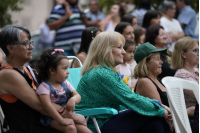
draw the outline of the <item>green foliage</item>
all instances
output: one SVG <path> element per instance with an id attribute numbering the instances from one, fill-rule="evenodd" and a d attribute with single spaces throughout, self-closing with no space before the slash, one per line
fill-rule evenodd
<path id="1" fill-rule="evenodd" d="M 105 8 L 106 12 L 105 10 L 106 15 L 108 13 L 110 9 L 113 4 L 118 3 L 122 1 L 129 3 L 128 2 L 132 0 L 101 0 L 100 1 L 100 7 Z M 151 0 L 151 4 L 152 2 L 151 6 L 155 9 L 159 11 L 162 11 L 162 6 L 163 0 Z M 191 0 L 191 4 L 190 4 L 193 9 L 197 12 L 199 12 L 199 0 Z M 141 0 L 133 0 L 131 1 L 133 1 L 136 6 L 136 9 L 139 4 L 139 1 Z M 175 0 L 171 0 L 175 2 L 177 1 Z"/>
<path id="2" fill-rule="evenodd" d="M 10 12 L 13 11 L 18 12 L 16 11 L 20 11 L 23 9 L 19 7 L 18 4 L 20 4 L 24 2 L 24 0 L 0 0 L 0 28 L 8 24 L 12 24 L 11 16 Z"/>

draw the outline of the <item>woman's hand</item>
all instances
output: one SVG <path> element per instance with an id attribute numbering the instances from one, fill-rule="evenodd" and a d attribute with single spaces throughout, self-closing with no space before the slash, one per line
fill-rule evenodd
<path id="1" fill-rule="evenodd" d="M 73 112 L 70 111 L 69 113 L 70 113 L 73 118 L 73 119 L 75 123 L 75 124 L 79 124 L 82 125 L 87 126 L 87 123 L 84 116 L 79 114 L 77 114 Z"/>
<path id="2" fill-rule="evenodd" d="M 60 123 L 61 125 L 66 126 L 70 125 L 74 125 L 74 120 L 72 119 L 67 118 L 63 118 L 63 119 Z"/>
<path id="3" fill-rule="evenodd" d="M 192 107 L 187 108 L 187 112 L 188 116 L 194 117 L 192 116 L 194 116 L 195 106 L 190 106 Z"/>
<path id="4" fill-rule="evenodd" d="M 75 108 L 75 100 L 74 102 L 73 98 L 70 98 L 65 106 L 65 107 L 68 111 L 72 111 L 73 112 Z"/>
<path id="5" fill-rule="evenodd" d="M 170 129 L 170 131 L 174 132 L 173 131 L 173 129 L 174 127 L 171 113 L 170 108 L 165 105 L 162 104 L 162 105 L 165 110 L 165 114 L 163 116 L 168 124 Z"/>

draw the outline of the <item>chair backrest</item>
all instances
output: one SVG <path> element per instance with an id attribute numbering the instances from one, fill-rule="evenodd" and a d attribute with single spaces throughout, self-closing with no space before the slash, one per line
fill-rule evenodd
<path id="1" fill-rule="evenodd" d="M 199 102 L 199 85 L 195 82 L 179 78 L 173 77 L 164 77 L 162 80 L 162 82 L 165 86 L 167 90 L 167 93 L 169 104 L 172 114 L 173 121 L 176 132 L 177 133 L 192 133 L 188 117 L 186 108 L 184 94 L 183 89 L 185 89 L 192 90 L 198 102 Z"/>
<path id="2" fill-rule="evenodd" d="M 74 59 L 75 60 L 76 60 L 81 68 L 82 66 L 82 64 L 80 60 L 75 56 L 67 56 L 69 60 L 69 64 L 70 68 L 74 65 L 72 64 Z"/>
<path id="3" fill-rule="evenodd" d="M 70 73 L 67 79 L 65 80 L 69 81 L 76 91 L 79 82 L 81 78 L 80 71 L 81 73 L 81 68 L 83 67 L 78 67 L 80 68 L 70 68 L 68 69 Z"/>
<path id="4" fill-rule="evenodd" d="M 79 68 L 70 68 L 68 69 L 70 73 L 67 79 L 65 80 L 69 81 L 76 91 L 79 82 L 81 78 L 80 71 L 81 73 L 82 64 L 78 58 L 74 56 L 67 56 L 69 60 L 76 60 L 80 66 Z"/>

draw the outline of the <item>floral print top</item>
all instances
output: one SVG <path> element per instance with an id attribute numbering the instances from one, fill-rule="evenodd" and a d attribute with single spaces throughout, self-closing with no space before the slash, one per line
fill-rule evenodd
<path id="1" fill-rule="evenodd" d="M 199 73 L 199 69 L 197 68 L 194 69 L 194 71 L 196 72 L 192 73 L 184 69 L 178 69 L 175 74 L 175 78 L 176 77 L 192 81 L 197 82 L 199 85 L 199 75 L 198 77 Z M 189 108 L 187 107 L 195 106 L 196 104 L 196 99 L 189 96 L 190 95 L 184 94 L 185 96 L 186 107 Z"/>

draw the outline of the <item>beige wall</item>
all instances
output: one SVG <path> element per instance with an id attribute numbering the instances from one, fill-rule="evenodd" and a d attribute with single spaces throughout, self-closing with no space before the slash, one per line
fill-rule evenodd
<path id="1" fill-rule="evenodd" d="M 38 30 L 39 30 L 40 25 L 45 22 L 45 19 L 48 18 L 54 4 L 54 0 L 24 0 L 24 3 L 19 6 L 23 8 L 23 10 L 19 12 L 12 12 L 12 19 L 14 23 L 15 24 L 27 27 L 31 32 Z"/>

